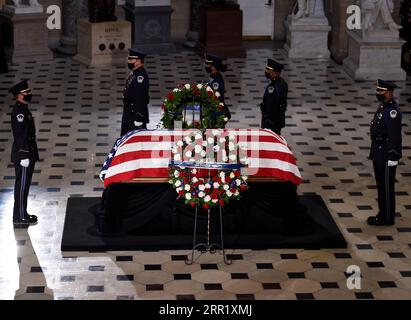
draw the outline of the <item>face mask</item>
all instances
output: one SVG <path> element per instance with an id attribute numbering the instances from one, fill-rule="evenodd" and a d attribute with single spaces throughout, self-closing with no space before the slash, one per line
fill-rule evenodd
<path id="1" fill-rule="evenodd" d="M 270 73 L 266 72 L 265 73 L 265 77 L 268 79 L 272 78 L 271 77 Z"/>
<path id="2" fill-rule="evenodd" d="M 212 69 L 211 71 L 211 67 L 207 67 L 206 65 L 205 70 L 207 73 L 211 73 Z"/>
<path id="3" fill-rule="evenodd" d="M 380 102 L 384 102 L 385 100 L 386 99 L 384 95 L 376 94 L 377 100 Z"/>
<path id="4" fill-rule="evenodd" d="M 24 96 L 23 100 L 27 102 L 31 102 L 32 100 L 32 94 L 27 94 L 29 95 L 24 95 Z"/>
<path id="5" fill-rule="evenodd" d="M 135 63 L 128 63 L 128 68 L 129 70 L 133 70 L 135 66 Z"/>

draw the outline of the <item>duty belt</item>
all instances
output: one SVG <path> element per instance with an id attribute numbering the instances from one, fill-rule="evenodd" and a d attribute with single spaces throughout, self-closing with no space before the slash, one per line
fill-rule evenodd
<path id="1" fill-rule="evenodd" d="M 378 137 L 374 137 L 373 136 L 372 141 L 376 142 L 385 143 L 388 141 L 388 138 L 383 136 L 376 136 Z"/>

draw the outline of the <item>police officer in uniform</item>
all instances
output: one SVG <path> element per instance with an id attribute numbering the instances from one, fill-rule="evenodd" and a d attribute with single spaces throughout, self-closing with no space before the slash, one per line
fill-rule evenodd
<path id="1" fill-rule="evenodd" d="M 146 55 L 134 49 L 129 49 L 128 63 L 128 67 L 131 71 L 126 83 L 123 93 L 123 100 L 124 106 L 123 111 L 121 131 L 121 136 L 122 136 L 131 131 L 142 129 L 146 129 L 149 122 L 148 104 L 149 102 L 149 79 L 145 69 L 144 68 L 144 59 Z"/>
<path id="2" fill-rule="evenodd" d="M 281 135 L 281 129 L 285 127 L 285 114 L 287 107 L 288 86 L 286 82 L 280 75 L 284 67 L 283 65 L 269 58 L 265 70 L 265 76 L 270 82 L 266 88 L 264 94 L 263 101 L 260 105 L 262 115 L 261 128 L 269 129 L 278 134 Z"/>
<path id="3" fill-rule="evenodd" d="M 402 156 L 402 137 L 401 133 L 402 119 L 402 114 L 397 103 L 393 97 L 393 93 L 396 85 L 388 81 L 378 80 L 377 87 L 377 98 L 380 104 L 375 114 L 370 126 L 372 144 L 369 157 L 373 162 L 374 169 L 378 192 L 378 203 L 379 211 L 377 215 L 368 218 L 367 223 L 371 225 L 394 225 L 395 221 L 395 178 L 397 165 L 399 160 Z"/>
<path id="4" fill-rule="evenodd" d="M 9 90 L 14 97 L 16 101 L 11 114 L 11 122 L 14 141 L 12 146 L 11 161 L 15 167 L 15 179 L 14 198 L 13 223 L 15 227 L 26 227 L 37 222 L 37 217 L 34 215 L 29 215 L 27 211 L 27 202 L 30 186 L 35 165 L 35 162 L 39 160 L 38 150 L 36 140 L 36 133 L 34 119 L 28 107 L 28 105 L 32 98 L 32 94 L 27 79 L 17 84 Z"/>
<path id="5" fill-rule="evenodd" d="M 226 124 L 231 118 L 231 114 L 228 108 L 225 103 L 225 85 L 222 73 L 227 70 L 227 66 L 223 64 L 222 60 L 219 56 L 212 54 L 205 54 L 205 71 L 210 74 L 210 78 L 207 84 L 209 86 L 216 92 L 220 94 L 219 98 L 218 98 L 220 102 L 224 104 L 224 106 L 221 112 L 227 119 Z"/>

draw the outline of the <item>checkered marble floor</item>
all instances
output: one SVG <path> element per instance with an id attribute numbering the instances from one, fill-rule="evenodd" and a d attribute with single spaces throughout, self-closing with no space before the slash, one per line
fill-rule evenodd
<path id="1" fill-rule="evenodd" d="M 12 72 L 0 77 L 0 299 L 398 299 L 411 299 L 411 233 L 410 108 L 406 101 L 411 92 L 411 82 L 400 82 L 396 93 L 404 114 L 404 155 L 397 173 L 397 224 L 393 227 L 370 227 L 363 222 L 377 211 L 376 192 L 371 163 L 367 159 L 369 148 L 369 123 L 376 108 L 374 82 L 354 82 L 333 61 L 288 61 L 282 50 L 263 47 L 247 49 L 247 59 L 228 59 L 229 71 L 225 74 L 227 97 L 233 116 L 230 127 L 258 127 L 260 120 L 259 110 L 256 106 L 260 101 L 265 84 L 264 71 L 266 58 L 271 57 L 287 64 L 284 75 L 290 87 L 287 127 L 283 133 L 296 156 L 304 178 L 298 193 L 317 193 L 322 196 L 349 245 L 348 249 L 306 250 L 235 250 L 229 252 L 235 260 L 231 266 L 224 265 L 221 255 L 203 255 L 191 266 L 185 265 L 184 260 L 189 251 L 134 252 L 61 252 L 60 247 L 67 197 L 99 197 L 103 189 L 98 176 L 101 165 L 114 140 L 118 137 L 122 110 L 122 87 L 127 75 L 126 67 L 87 68 L 63 56 L 49 62 L 35 62 L 12 67 Z M 8 160 L 11 144 L 9 87 L 22 78 L 30 78 L 34 96 L 31 108 L 36 121 L 41 160 L 36 167 L 29 200 L 29 212 L 39 216 L 39 224 L 26 230 L 12 229 L 12 215 L 14 171 Z M 201 58 L 189 51 L 183 50 L 175 54 L 147 57 L 146 64 L 151 83 L 150 127 L 154 128 L 160 118 L 161 98 L 177 84 L 205 80 Z M 346 268 L 351 265 L 360 266 L 362 274 L 362 289 L 348 290 Z"/>

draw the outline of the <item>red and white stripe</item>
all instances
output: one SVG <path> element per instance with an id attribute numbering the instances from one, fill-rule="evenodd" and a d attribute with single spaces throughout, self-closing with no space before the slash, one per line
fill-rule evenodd
<path id="1" fill-rule="evenodd" d="M 172 155 L 171 150 L 177 141 L 183 139 L 192 130 L 156 130 L 154 131 L 143 131 L 137 132 L 124 141 L 119 147 L 105 175 L 104 182 L 105 188 L 112 183 L 129 181 L 135 178 L 168 178 L 169 162 Z M 249 162 L 248 168 L 243 173 L 251 172 L 252 177 L 275 178 L 286 181 L 290 181 L 297 185 L 301 183 L 301 175 L 297 166 L 296 160 L 288 146 L 286 140 L 269 130 L 261 129 L 227 129 L 224 134 L 236 136 L 239 145 L 245 148 Z"/>

